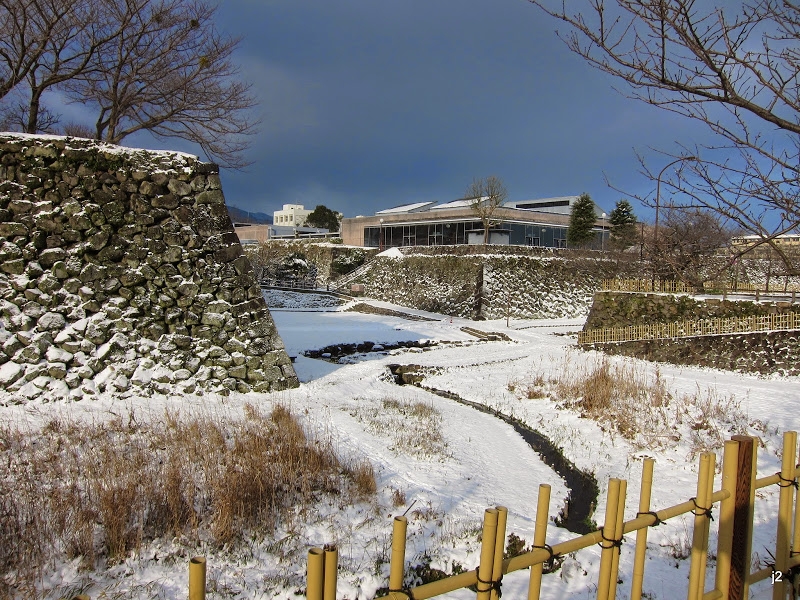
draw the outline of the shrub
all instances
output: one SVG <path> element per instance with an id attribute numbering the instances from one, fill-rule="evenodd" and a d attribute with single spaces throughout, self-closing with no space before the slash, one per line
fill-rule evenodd
<path id="1" fill-rule="evenodd" d="M 346 494 L 354 498 L 375 494 L 375 475 L 368 461 L 344 465 L 328 442 L 311 439 L 287 408 L 279 405 L 267 416 L 248 404 L 243 418 L 205 416 L 184 418 L 168 411 L 162 420 L 139 422 L 132 416 L 103 423 L 83 423 L 54 419 L 38 432 L 22 431 L 11 426 L 0 427 L 0 574 L 0 597 L 34 595 L 39 573 L 60 556 L 81 559 L 86 569 L 117 562 L 149 540 L 163 536 L 176 537 L 191 545 L 202 539 L 222 547 L 244 536 L 266 536 L 293 510 L 313 505 L 320 493 Z"/>

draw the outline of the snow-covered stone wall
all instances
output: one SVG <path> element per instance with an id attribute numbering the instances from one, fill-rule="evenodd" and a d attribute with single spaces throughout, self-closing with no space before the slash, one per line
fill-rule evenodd
<path id="1" fill-rule="evenodd" d="M 669 339 L 645 340 L 585 345 L 582 349 L 594 349 L 606 353 L 633 357 L 653 361 L 770 375 L 775 374 L 790 376 L 800 375 L 800 331 L 772 331 L 765 332 L 714 335 Z"/>
<path id="2" fill-rule="evenodd" d="M 425 310 L 462 317 L 482 319 L 514 318 L 552 318 L 585 316 L 589 310 L 594 292 L 598 289 L 603 278 L 613 277 L 630 266 L 616 261 L 581 256 L 531 255 L 511 255 L 507 249 L 504 254 L 464 255 L 412 253 L 406 256 L 399 252 L 396 257 L 379 256 L 372 260 L 370 268 L 357 280 L 365 285 L 365 293 L 371 297 Z"/>
<path id="3" fill-rule="evenodd" d="M 0 387 L 20 402 L 40 395 L 79 398 L 103 390 L 135 393 L 211 390 L 264 391 L 296 386 L 297 379 L 228 216 L 217 168 L 186 154 L 134 150 L 77 139 L 0 133 Z"/>
<path id="4" fill-rule="evenodd" d="M 584 330 L 608 327 L 626 327 L 632 325 L 674 322 L 684 320 L 698 320 L 702 319 L 759 316 L 789 312 L 800 312 L 800 304 L 764 299 L 758 302 L 748 300 L 699 297 L 686 294 L 642 293 L 604 291 L 596 293 Z"/>

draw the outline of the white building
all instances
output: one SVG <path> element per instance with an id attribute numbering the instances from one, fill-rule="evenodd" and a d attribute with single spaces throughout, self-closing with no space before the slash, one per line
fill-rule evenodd
<path id="1" fill-rule="evenodd" d="M 303 205 L 295 204 L 284 204 L 282 210 L 275 211 L 273 215 L 273 223 L 275 226 L 290 227 L 300 227 L 304 225 L 307 217 L 313 211 L 305 209 Z"/>

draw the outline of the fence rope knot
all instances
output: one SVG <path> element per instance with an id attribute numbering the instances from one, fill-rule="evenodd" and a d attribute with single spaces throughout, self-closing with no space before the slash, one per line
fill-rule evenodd
<path id="1" fill-rule="evenodd" d="M 793 487 L 796 489 L 800 489 L 797 478 L 791 479 L 784 478 L 780 472 L 777 473 L 779 480 L 778 487 L 783 488 Z"/>
<path id="2" fill-rule="evenodd" d="M 604 527 L 598 527 L 601 534 L 602 541 L 598 543 L 598 546 L 603 549 L 610 549 L 615 547 L 621 549 L 623 542 L 623 537 L 618 538 L 620 539 L 607 538 L 604 533 Z M 608 544 L 609 545 L 605 545 L 604 542 Z"/>
<path id="3" fill-rule="evenodd" d="M 407 598 L 411 600 L 415 600 L 413 593 L 413 590 L 409 588 L 393 589 L 389 588 L 388 591 L 389 594 L 402 594 Z"/>
<path id="4" fill-rule="evenodd" d="M 691 500 L 695 507 L 691 512 L 696 516 L 705 516 L 714 521 L 712 510 L 713 510 L 713 505 L 706 507 L 702 507 L 697 504 L 696 497 L 692 497 Z"/>
<path id="5" fill-rule="evenodd" d="M 547 551 L 549 555 L 547 561 L 551 561 L 556 558 L 560 557 L 561 555 L 554 552 L 551 545 L 547 544 L 541 545 L 532 545 L 531 548 L 534 549 L 542 549 Z"/>
<path id="6" fill-rule="evenodd" d="M 655 511 L 646 511 L 644 512 L 637 512 L 636 515 L 637 518 L 643 516 L 648 515 L 653 517 L 654 521 L 649 527 L 655 527 L 661 525 L 663 522 Z"/>
<path id="7" fill-rule="evenodd" d="M 488 585 L 489 587 L 482 589 L 478 588 L 477 592 L 488 592 L 492 590 L 497 590 L 497 595 L 499 599 L 502 595 L 502 573 L 497 581 L 489 580 L 481 580 L 479 573 L 479 566 L 475 569 L 477 580 L 479 584 Z"/>

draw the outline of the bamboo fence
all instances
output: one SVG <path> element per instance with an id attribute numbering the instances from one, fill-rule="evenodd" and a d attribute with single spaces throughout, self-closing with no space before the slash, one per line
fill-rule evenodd
<path id="1" fill-rule="evenodd" d="M 636 292 L 641 293 L 653 292 L 660 293 L 686 293 L 690 294 L 699 293 L 698 289 L 681 281 L 669 280 L 634 279 L 602 279 L 600 289 L 602 291 Z M 706 282 L 706 293 L 712 292 L 719 294 L 775 294 L 795 292 L 800 292 L 800 283 L 789 283 L 785 278 L 782 283 L 776 278 L 761 285 L 735 282 L 718 283 L 714 282 Z"/>
<path id="2" fill-rule="evenodd" d="M 605 279 L 601 281 L 601 291 L 642 292 L 677 293 L 695 293 L 695 288 L 680 281 L 668 280 L 628 279 Z"/>
<path id="3" fill-rule="evenodd" d="M 594 532 L 552 545 L 546 544 L 550 499 L 550 485 L 540 484 L 536 511 L 533 550 L 511 558 L 503 559 L 507 509 L 501 506 L 485 510 L 479 564 L 476 569 L 439 580 L 410 587 L 405 584 L 407 517 L 394 516 L 388 593 L 374 600 L 423 600 L 475 585 L 477 600 L 500 600 L 503 575 L 530 568 L 527 600 L 540 600 L 544 562 L 596 544 L 602 548 L 596 595 L 597 600 L 614 600 L 618 594 L 620 549 L 626 535 L 636 532 L 634 561 L 628 596 L 631 600 L 642 600 L 646 566 L 648 528 L 687 513 L 694 515 L 686 600 L 743 600 L 750 597 L 750 585 L 769 579 L 771 587 L 759 597 L 783 600 L 794 596 L 793 583 L 800 570 L 800 495 L 797 491 L 800 469 L 796 431 L 787 431 L 783 436 L 781 471 L 772 475 L 756 478 L 758 439 L 745 436 L 735 436 L 724 444 L 720 490 L 713 490 L 717 455 L 710 451 L 700 455 L 695 495 L 685 502 L 655 511 L 650 506 L 654 467 L 653 458 L 644 458 L 638 507 L 635 519 L 624 521 L 627 481 L 615 478 L 609 481 L 603 526 Z M 773 563 L 752 572 L 752 547 L 756 490 L 776 485 L 779 490 L 775 546 L 769 550 Z M 338 553 L 335 545 L 308 550 L 306 599 L 311 600 L 336 600 Z M 204 600 L 206 593 L 206 559 L 196 556 L 189 563 L 189 600 Z M 718 530 L 713 589 L 707 590 L 706 573 L 709 563 L 709 532 L 713 509 L 717 511 Z M 89 600 L 85 595 L 74 598 Z"/>
<path id="4" fill-rule="evenodd" d="M 664 339 L 712 335 L 800 329 L 800 313 L 794 312 L 744 317 L 712 318 L 699 320 L 685 320 L 668 323 L 640 324 L 623 327 L 590 329 L 578 333 L 578 345 L 644 340 Z"/>

